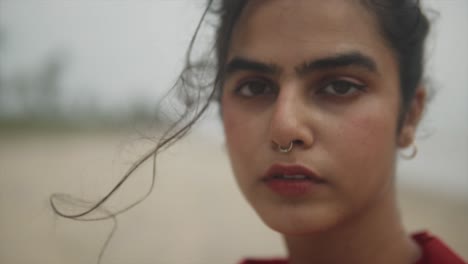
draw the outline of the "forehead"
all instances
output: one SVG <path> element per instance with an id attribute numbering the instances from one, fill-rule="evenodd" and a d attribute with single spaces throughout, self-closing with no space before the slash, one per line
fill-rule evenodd
<path id="1" fill-rule="evenodd" d="M 241 56 L 277 63 L 284 65 L 301 63 L 302 61 L 352 51 L 358 51 L 373 57 L 392 60 L 391 51 L 379 31 L 377 21 L 372 13 L 357 0 L 267 0 L 250 0 L 245 7 L 234 28 L 228 57 Z"/>

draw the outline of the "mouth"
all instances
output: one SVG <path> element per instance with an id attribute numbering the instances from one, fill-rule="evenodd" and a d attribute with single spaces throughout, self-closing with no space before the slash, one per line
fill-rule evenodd
<path id="1" fill-rule="evenodd" d="M 269 168 L 262 179 L 263 182 L 274 192 L 283 196 L 293 196 L 293 197 L 305 195 L 312 192 L 317 186 L 326 184 L 326 181 L 316 173 L 306 167 L 298 165 L 291 165 L 275 164 Z"/>
<path id="2" fill-rule="evenodd" d="M 275 174 L 270 177 L 269 177 L 264 180 L 280 180 L 295 181 L 299 181 L 306 180 L 313 181 L 318 183 L 324 181 L 322 180 L 308 175 L 300 174 Z"/>
<path id="3" fill-rule="evenodd" d="M 278 180 L 293 181 L 310 181 L 318 183 L 325 183 L 325 180 L 316 173 L 309 169 L 303 166 L 299 165 L 287 165 L 275 164 L 269 168 L 262 179 L 264 181 Z"/>

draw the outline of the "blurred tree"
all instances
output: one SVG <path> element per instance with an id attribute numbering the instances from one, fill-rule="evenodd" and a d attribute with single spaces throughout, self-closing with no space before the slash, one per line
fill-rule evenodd
<path id="1" fill-rule="evenodd" d="M 2 115 L 2 103 L 4 99 L 5 94 L 4 89 L 5 91 L 5 83 L 3 75 L 3 71 L 1 70 L 2 66 L 0 62 L 0 119 Z M 4 34 L 2 29 L 0 29 L 0 57 L 4 56 L 3 55 L 3 51 L 4 45 L 3 46 L 4 40 Z"/>
<path id="2" fill-rule="evenodd" d="M 61 53 L 53 53 L 46 61 L 43 68 L 40 69 L 37 78 L 37 82 L 31 88 L 35 89 L 35 101 L 36 103 L 35 108 L 39 111 L 38 115 L 45 119 L 52 120 L 58 120 L 62 118 L 59 102 L 61 93 L 61 84 L 60 84 L 65 68 L 65 56 Z"/>
<path id="3" fill-rule="evenodd" d="M 56 50 L 48 55 L 36 68 L 23 68 L 7 73 L 4 61 L 0 61 L 0 126 L 4 128 L 11 126 L 23 128 L 55 126 L 53 127 L 99 126 L 103 127 L 110 126 L 124 126 L 136 123 L 150 123 L 159 127 L 170 120 L 167 114 L 148 97 L 139 97 L 129 100 L 125 103 L 129 106 L 125 109 L 115 109 L 109 112 L 96 99 L 95 94 L 78 93 L 78 97 L 71 100 L 78 103 L 67 104 L 64 109 L 62 97 L 64 89 L 63 80 L 67 67 L 69 63 L 67 53 L 61 50 Z M 0 30 L 0 57 L 6 53 L 6 43 L 4 31 Z"/>

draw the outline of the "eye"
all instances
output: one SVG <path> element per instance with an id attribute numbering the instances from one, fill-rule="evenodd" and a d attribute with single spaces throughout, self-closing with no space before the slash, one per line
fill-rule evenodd
<path id="1" fill-rule="evenodd" d="M 344 80 L 337 80 L 329 82 L 319 90 L 319 93 L 344 97 L 353 95 L 357 92 L 362 91 L 365 89 L 365 85 L 350 81 Z"/>
<path id="2" fill-rule="evenodd" d="M 235 89 L 235 93 L 241 96 L 246 97 L 251 97 L 269 94 L 272 94 L 274 91 L 273 85 L 269 82 L 265 80 L 257 79 L 253 79 L 255 80 L 250 80 L 243 82 Z"/>

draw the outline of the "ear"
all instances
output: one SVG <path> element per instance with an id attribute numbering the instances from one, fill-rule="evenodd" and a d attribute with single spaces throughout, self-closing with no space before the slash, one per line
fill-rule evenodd
<path id="1" fill-rule="evenodd" d="M 415 136 L 416 130 L 421 119 L 424 111 L 426 100 L 427 93 L 425 87 L 419 86 L 417 89 L 408 109 L 403 118 L 403 123 L 400 132 L 398 136 L 398 146 L 404 148 L 408 147 L 413 143 Z"/>

